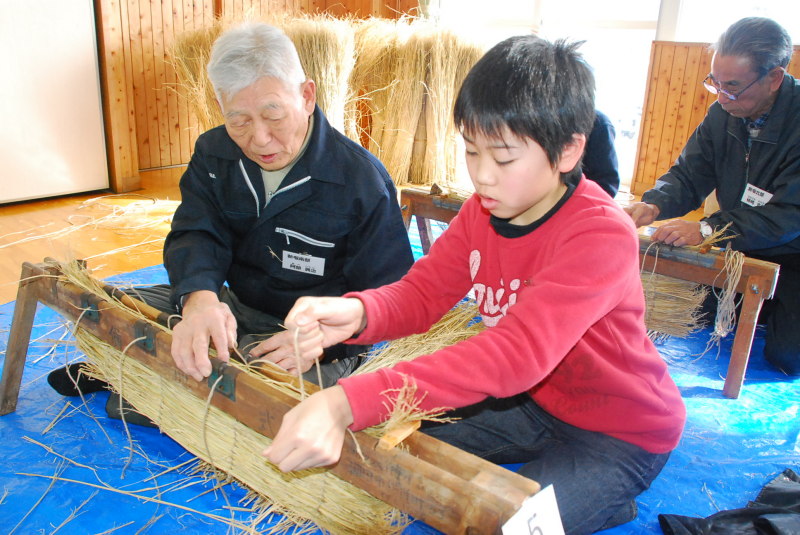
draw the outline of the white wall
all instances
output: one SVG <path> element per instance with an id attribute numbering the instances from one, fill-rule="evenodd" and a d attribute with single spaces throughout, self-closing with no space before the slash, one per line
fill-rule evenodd
<path id="1" fill-rule="evenodd" d="M 3 73 L 0 89 L 0 203 L 59 195 L 107 188 L 109 184 L 104 139 L 95 28 L 92 0 L 0 0 L 0 67 Z"/>

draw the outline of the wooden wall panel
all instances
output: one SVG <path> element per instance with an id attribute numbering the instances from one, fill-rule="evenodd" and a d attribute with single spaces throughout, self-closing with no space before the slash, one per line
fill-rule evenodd
<path id="1" fill-rule="evenodd" d="M 240 18 L 290 12 L 310 14 L 324 12 L 339 16 L 396 18 L 403 13 L 416 12 L 417 0 L 95 0 L 98 23 L 98 34 L 109 162 L 112 189 L 118 193 L 139 188 L 139 170 L 187 164 L 190 158 L 195 140 L 200 133 L 197 122 L 188 108 L 169 58 L 169 50 L 177 34 L 209 26 L 216 16 Z"/>
<path id="2" fill-rule="evenodd" d="M 106 135 L 106 144 L 111 188 L 115 191 L 129 191 L 140 188 L 138 149 L 134 111 L 134 97 L 132 89 L 133 71 L 131 48 L 130 29 L 127 23 L 128 15 L 126 0 L 102 0 L 96 7 L 96 15 L 98 30 L 98 51 L 100 58 L 101 82 L 104 104 L 104 119 Z"/>
<path id="3" fill-rule="evenodd" d="M 703 87 L 702 82 L 710 71 L 711 54 L 708 43 L 683 43 L 656 41 L 652 44 L 650 65 L 647 80 L 635 168 L 631 186 L 632 193 L 640 195 L 652 187 L 658 178 L 665 173 L 677 158 L 694 130 L 702 121 L 708 109 L 717 98 Z M 796 46 L 793 58 L 787 71 L 796 77 L 800 77 L 800 47 Z"/>

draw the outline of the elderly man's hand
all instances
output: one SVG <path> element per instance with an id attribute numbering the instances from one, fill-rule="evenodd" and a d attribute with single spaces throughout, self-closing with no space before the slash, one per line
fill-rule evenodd
<path id="1" fill-rule="evenodd" d="M 637 202 L 622 208 L 629 214 L 633 220 L 634 224 L 638 227 L 647 226 L 654 222 L 658 216 L 660 212 L 659 208 L 655 205 L 642 202 Z"/>
<path id="2" fill-rule="evenodd" d="M 698 245 L 703 242 L 703 237 L 701 231 L 699 222 L 682 220 L 676 219 L 659 226 L 651 236 L 652 240 L 676 246 L 689 246 Z"/>
<path id="3" fill-rule="evenodd" d="M 320 356 L 315 350 L 319 345 L 319 338 L 300 337 L 298 330 L 280 332 L 261 342 L 249 351 L 249 361 L 257 360 L 266 360 L 276 364 L 290 373 L 299 374 L 308 371 Z"/>
<path id="4" fill-rule="evenodd" d="M 171 351 L 174 362 L 179 369 L 196 380 L 201 381 L 212 373 L 209 357 L 209 346 L 212 342 L 217 352 L 217 357 L 226 362 L 230 359 L 229 348 L 236 347 L 237 337 L 237 326 L 235 318 L 226 304 L 219 301 L 218 297 L 213 291 L 198 291 L 185 296 L 182 319 L 174 328 Z"/>

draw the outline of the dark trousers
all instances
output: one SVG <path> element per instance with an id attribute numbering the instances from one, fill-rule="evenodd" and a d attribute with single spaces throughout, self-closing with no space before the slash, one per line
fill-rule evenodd
<path id="1" fill-rule="evenodd" d="M 757 322 L 765 326 L 764 356 L 769 363 L 787 375 L 800 375 L 800 262 L 795 255 L 783 257 L 765 257 L 747 254 L 751 257 L 780 264 L 780 268 L 777 285 L 773 298 L 765 301 Z M 710 291 L 709 296 L 703 306 L 703 312 L 707 321 L 713 324 L 717 308 L 717 297 Z"/>
<path id="2" fill-rule="evenodd" d="M 565 532 L 570 535 L 588 534 L 633 520 L 636 516 L 635 497 L 648 488 L 668 459 L 669 453 L 653 454 L 637 446 L 600 433 L 584 430 L 558 420 L 538 406 L 528 394 L 522 394 L 511 398 L 499 399 L 491 398 L 477 405 L 456 411 L 453 415 L 463 418 L 452 423 L 428 425 L 422 429 L 425 433 L 495 463 L 524 463 L 518 473 L 539 482 L 543 489 L 552 483 Z"/>
<path id="3" fill-rule="evenodd" d="M 787 263 L 781 265 L 776 291 L 773 299 L 765 301 L 759 320 L 766 325 L 764 353 L 766 359 L 778 369 L 789 375 L 800 375 L 800 266 L 795 266 Z"/>
<path id="4" fill-rule="evenodd" d="M 228 305 L 237 322 L 237 344 L 241 352 L 246 355 L 248 350 L 272 335 L 283 330 L 282 319 L 244 305 L 226 286 L 220 290 L 220 300 Z M 361 364 L 361 355 L 369 350 L 370 346 L 341 344 L 327 350 L 319 372 L 314 368 L 304 374 L 305 380 L 318 384 L 321 376 L 323 387 L 332 386 L 340 378 L 350 374 Z M 171 301 L 171 286 L 165 284 L 124 290 L 129 294 L 163 312 L 175 314 L 175 309 Z"/>

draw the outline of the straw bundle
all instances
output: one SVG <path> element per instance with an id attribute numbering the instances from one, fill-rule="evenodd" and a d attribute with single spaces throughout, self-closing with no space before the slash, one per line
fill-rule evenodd
<path id="1" fill-rule="evenodd" d="M 456 179 L 457 145 L 456 141 L 458 135 L 453 120 L 452 109 L 459 89 L 468 72 L 483 54 L 483 49 L 466 41 L 451 31 L 434 29 L 427 32 L 425 37 L 429 51 L 428 71 L 425 86 L 424 120 L 417 132 L 417 139 L 424 148 L 421 154 L 415 152 L 410 173 L 409 182 L 413 184 L 429 185 L 436 183 L 447 185 L 454 183 Z"/>
<path id="2" fill-rule="evenodd" d="M 482 54 L 483 50 L 450 30 L 441 29 L 429 20 L 404 17 L 398 20 L 374 18 L 359 21 L 320 15 L 306 15 L 297 17 L 278 16 L 264 20 L 283 29 L 294 43 L 307 75 L 317 83 L 317 102 L 333 126 L 366 147 L 383 162 L 396 184 L 430 185 L 435 182 L 446 185 L 455 181 L 457 133 L 453 125 L 451 112 L 456 93 L 467 72 Z M 183 91 L 203 131 L 224 122 L 205 69 L 212 44 L 223 30 L 237 21 L 217 20 L 207 28 L 178 35 L 170 53 Z"/>
<path id="3" fill-rule="evenodd" d="M 316 82 L 317 90 L 317 103 L 333 126 L 358 142 L 358 134 L 353 113 L 345 113 L 349 109 L 347 103 L 354 99 L 349 82 L 355 63 L 355 33 L 353 25 L 350 20 L 321 15 L 287 19 L 281 27 L 294 43 L 307 76 Z"/>
<path id="4" fill-rule="evenodd" d="M 356 63 L 349 82 L 358 94 L 359 100 L 354 105 L 361 116 L 358 123 L 363 127 L 368 121 L 372 124 L 364 133 L 367 138 L 364 144 L 373 154 L 382 159 L 381 147 L 383 146 L 384 122 L 386 118 L 386 111 L 391 95 L 390 89 L 395 82 L 395 74 L 399 67 L 398 49 L 408 38 L 408 25 L 402 22 L 376 18 L 370 18 L 357 23 L 355 31 Z"/>
<path id="5" fill-rule="evenodd" d="M 242 424 L 231 416 L 198 398 L 179 385 L 159 375 L 133 358 L 128 358 L 120 351 L 80 328 L 76 335 L 80 349 L 86 353 L 92 365 L 92 375 L 108 382 L 139 411 L 158 423 L 160 429 L 195 455 L 216 468 L 233 476 L 243 484 L 267 500 L 269 512 L 284 515 L 291 524 L 307 525 L 312 522 L 330 533 L 354 534 L 373 533 L 399 533 L 404 526 L 399 512 L 360 489 L 337 477 L 324 468 L 284 474 L 258 454 L 271 440 Z M 280 532 L 290 526 L 282 525 L 274 529 Z M 253 372 L 254 377 L 264 377 Z"/>
<path id="6" fill-rule="evenodd" d="M 452 122 L 452 106 L 458 89 L 467 73 L 484 51 L 452 31 L 443 29 L 428 20 L 404 18 L 393 22 L 377 19 L 369 19 L 361 22 L 356 32 L 357 60 L 351 85 L 359 89 L 360 99 L 370 118 L 361 124 L 370 123 L 367 148 L 382 160 L 396 184 L 430 185 L 435 182 L 446 185 L 455 180 L 457 133 Z"/>
<path id="7" fill-rule="evenodd" d="M 642 273 L 641 278 L 646 303 L 645 322 L 649 336 L 654 340 L 661 340 L 674 336 L 683 338 L 700 328 L 703 320 L 700 310 L 708 292 L 707 288 L 700 284 L 651 273 Z"/>
<path id="8" fill-rule="evenodd" d="M 201 132 L 208 130 L 224 122 L 213 88 L 207 76 L 206 66 L 210 57 L 211 46 L 223 30 L 223 24 L 217 20 L 208 26 L 199 30 L 181 33 L 176 36 L 169 55 L 170 60 L 176 71 L 179 86 L 183 89 L 183 95 L 186 99 L 190 108 L 198 120 L 199 126 Z"/>

